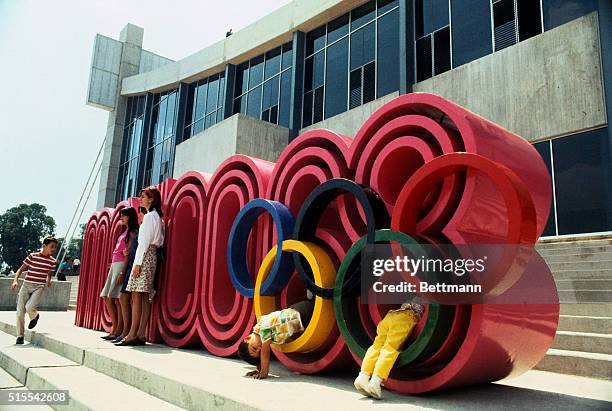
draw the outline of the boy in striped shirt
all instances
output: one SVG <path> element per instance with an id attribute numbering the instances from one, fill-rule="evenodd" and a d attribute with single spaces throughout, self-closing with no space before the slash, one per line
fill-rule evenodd
<path id="1" fill-rule="evenodd" d="M 39 320 L 40 315 L 37 311 L 45 286 L 50 288 L 51 284 L 51 278 L 56 266 L 56 261 L 52 254 L 57 247 L 57 241 L 53 236 L 48 236 L 43 241 L 42 250 L 38 252 L 34 252 L 28 255 L 16 273 L 15 278 L 12 284 L 12 289 L 15 290 L 18 285 L 18 280 L 22 272 L 27 268 L 26 274 L 18 295 L 16 315 L 17 317 L 17 337 L 16 344 L 24 344 L 24 329 L 25 313 L 28 313 L 30 320 L 28 325 L 28 329 L 34 328 Z"/>

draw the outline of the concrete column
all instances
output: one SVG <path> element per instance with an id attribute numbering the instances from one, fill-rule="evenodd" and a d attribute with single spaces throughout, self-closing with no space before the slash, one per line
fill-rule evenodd
<path id="1" fill-rule="evenodd" d="M 289 128 L 290 128 L 289 141 L 298 136 L 301 125 L 301 121 L 304 75 L 305 43 L 305 32 L 297 31 L 293 33 L 292 47 L 293 53 L 292 62 L 291 101 L 290 107 Z"/>
<path id="2" fill-rule="evenodd" d="M 119 64 L 116 100 L 113 108 L 109 113 L 103 159 L 100 174 L 100 182 L 98 195 L 97 208 L 110 207 L 116 205 L 116 195 L 121 149 L 127 104 L 127 98 L 120 95 L 121 85 L 123 78 L 138 74 L 141 58 L 144 29 L 128 23 L 120 33 L 120 41 L 122 45 L 121 57 Z"/>
<path id="3" fill-rule="evenodd" d="M 413 0 L 400 0 L 399 5 L 399 14 L 400 28 L 399 32 L 400 80 L 400 94 L 406 94 L 412 91 L 412 86 L 415 82 L 415 75 L 414 48 L 415 44 L 414 33 L 414 13 Z"/>

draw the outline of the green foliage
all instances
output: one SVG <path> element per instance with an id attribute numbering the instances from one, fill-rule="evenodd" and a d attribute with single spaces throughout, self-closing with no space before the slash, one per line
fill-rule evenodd
<path id="1" fill-rule="evenodd" d="M 42 240 L 45 236 L 53 234 L 56 226 L 54 219 L 46 214 L 47 210 L 45 206 L 35 203 L 31 204 L 22 204 L 7 210 L 4 214 L 0 215 L 0 261 L 7 265 L 12 270 L 16 271 L 23 260 L 29 253 L 39 249 L 41 246 Z"/>

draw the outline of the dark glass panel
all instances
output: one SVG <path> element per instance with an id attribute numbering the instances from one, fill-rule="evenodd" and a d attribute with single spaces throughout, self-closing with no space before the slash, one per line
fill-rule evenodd
<path id="1" fill-rule="evenodd" d="M 208 83 L 199 83 L 196 92 L 196 100 L 193 118 L 195 120 L 201 119 L 204 115 L 206 100 L 207 93 Z"/>
<path id="2" fill-rule="evenodd" d="M 264 80 L 268 79 L 276 74 L 278 74 L 280 70 L 281 51 L 281 47 L 277 47 L 277 48 L 273 50 L 266 53 L 266 57 L 264 75 Z"/>
<path id="3" fill-rule="evenodd" d="M 195 135 L 202 131 L 204 128 L 204 119 L 199 119 L 201 120 L 196 121 L 193 126 L 193 134 L 191 135 Z"/>
<path id="4" fill-rule="evenodd" d="M 415 27 L 416 37 L 418 38 L 431 33 L 449 24 L 449 4 L 448 0 L 415 0 Z"/>
<path id="5" fill-rule="evenodd" d="M 304 77 L 304 91 L 307 92 L 313 89 L 314 62 L 314 56 L 310 57 L 305 60 Z"/>
<path id="6" fill-rule="evenodd" d="M 319 122 L 319 121 L 323 120 L 324 102 L 324 87 L 320 87 L 314 90 L 314 94 L 313 117 L 313 123 Z"/>
<path id="7" fill-rule="evenodd" d="M 261 104 L 262 90 L 262 86 L 259 86 L 249 92 L 248 95 L 247 110 L 246 114 L 250 116 L 255 118 L 260 119 L 261 115 Z"/>
<path id="8" fill-rule="evenodd" d="M 378 19 L 377 60 L 378 71 L 377 76 L 377 97 L 381 97 L 395 91 L 399 90 L 399 10 L 395 10 Z"/>
<path id="9" fill-rule="evenodd" d="M 325 31 L 326 29 L 324 25 L 306 34 L 306 55 L 308 56 L 323 48 L 325 45 Z"/>
<path id="10" fill-rule="evenodd" d="M 329 44 L 348 34 L 349 28 L 349 15 L 348 13 L 344 15 L 331 21 L 327 26 L 327 44 Z"/>
<path id="11" fill-rule="evenodd" d="M 375 18 L 375 12 L 376 6 L 375 1 L 371 1 L 351 11 L 351 30 L 354 30 L 362 26 L 371 21 Z"/>
<path id="12" fill-rule="evenodd" d="M 560 235 L 606 231 L 612 229 L 612 224 L 607 223 L 607 215 L 612 204 L 606 202 L 607 181 L 611 176 L 611 164 L 605 158 L 603 154 L 603 146 L 609 144 L 608 139 L 606 128 L 557 139 L 552 142 L 555 176 L 555 186 L 557 206 L 558 230 Z"/>
<path id="13" fill-rule="evenodd" d="M 501 0 L 493 4 L 494 27 L 499 27 L 515 19 L 514 12 L 514 7 L 513 0 Z"/>
<path id="14" fill-rule="evenodd" d="M 263 55 L 262 55 L 255 58 L 251 59 L 250 63 L 249 76 L 249 89 L 253 88 L 262 82 L 263 78 L 263 71 L 264 59 Z"/>
<path id="15" fill-rule="evenodd" d="M 269 121 L 274 124 L 277 124 L 278 122 L 278 105 L 276 105 L 270 108 L 270 119 Z"/>
<path id="16" fill-rule="evenodd" d="M 225 98 L 225 78 L 224 73 L 221 73 L 219 83 L 219 96 L 218 100 L 217 107 L 223 107 Z"/>
<path id="17" fill-rule="evenodd" d="M 209 113 L 216 110 L 217 104 L 218 95 L 219 87 L 219 81 L 216 75 L 212 81 L 209 80 L 208 87 L 206 107 L 205 113 Z"/>
<path id="18" fill-rule="evenodd" d="M 542 24 L 540 2 L 532 0 L 517 0 L 517 14 L 518 20 L 519 42 L 539 34 L 542 32 Z"/>
<path id="19" fill-rule="evenodd" d="M 345 38 L 327 48 L 326 84 L 327 90 L 325 97 L 325 117 L 328 118 L 343 112 L 347 110 L 347 99 L 348 77 L 347 67 L 348 63 L 348 38 Z"/>
<path id="20" fill-rule="evenodd" d="M 235 95 L 236 96 L 240 95 L 247 91 L 248 87 L 248 62 L 241 64 L 237 67 L 236 72 Z"/>
<path id="21" fill-rule="evenodd" d="M 430 78 L 432 75 L 432 66 L 431 43 L 431 36 L 427 36 L 416 41 L 416 59 L 417 81 L 421 81 Z"/>
<path id="22" fill-rule="evenodd" d="M 363 67 L 363 94 L 362 103 L 364 104 L 371 101 L 375 99 L 375 81 L 376 77 L 375 66 L 375 62 L 371 62 Z"/>
<path id="23" fill-rule="evenodd" d="M 287 70 L 287 71 L 281 74 L 280 95 L 279 118 L 278 124 L 284 127 L 289 127 L 290 108 L 291 96 L 291 70 Z"/>
<path id="24" fill-rule="evenodd" d="M 281 69 L 285 69 L 291 67 L 292 63 L 292 43 L 287 43 L 283 45 L 283 46 Z"/>
<path id="25" fill-rule="evenodd" d="M 188 86 L 186 102 L 185 113 L 185 125 L 190 125 L 193 121 L 193 113 L 195 94 L 196 85 L 197 84 L 193 83 Z"/>
<path id="26" fill-rule="evenodd" d="M 372 23 L 351 34 L 350 54 L 350 68 L 351 70 L 361 66 L 375 59 L 375 25 Z"/>
<path id="27" fill-rule="evenodd" d="M 325 54 L 323 51 L 318 53 L 313 56 L 314 60 L 313 75 L 313 88 L 317 89 L 316 88 L 323 85 L 324 81 L 325 58 Z"/>
<path id="28" fill-rule="evenodd" d="M 311 91 L 304 94 L 303 107 L 303 118 L 302 122 L 304 128 L 312 124 L 313 99 L 313 94 L 315 94 Z"/>
<path id="29" fill-rule="evenodd" d="M 350 72 L 349 85 L 349 109 L 351 109 L 361 105 L 362 85 L 362 69 L 361 67 L 357 69 Z"/>
<path id="30" fill-rule="evenodd" d="M 397 0 L 378 0 L 377 2 L 378 14 L 379 16 L 384 13 L 390 10 L 399 5 L 399 1 Z"/>
<path id="31" fill-rule="evenodd" d="M 450 30 L 448 27 L 438 31 L 434 33 L 434 74 L 436 75 L 444 72 L 450 70 L 451 66 L 450 37 Z"/>
<path id="32" fill-rule="evenodd" d="M 170 135 L 174 135 L 175 122 L 176 118 L 176 100 L 177 92 L 173 92 L 168 95 L 168 99 L 165 124 L 165 130 L 164 134 L 167 136 Z"/>
<path id="33" fill-rule="evenodd" d="M 534 147 L 538 152 L 542 158 L 547 168 L 549 173 L 552 173 L 551 161 L 550 152 L 550 140 L 534 144 Z M 552 199 L 553 195 L 551 190 L 551 207 L 548 220 L 543 233 L 542 236 L 551 236 L 556 235 L 555 220 L 554 205 Z"/>
<path id="34" fill-rule="evenodd" d="M 279 84 L 280 77 L 276 77 L 270 80 L 269 80 L 263 84 L 263 94 L 262 107 L 264 110 L 269 108 L 278 104 Z"/>

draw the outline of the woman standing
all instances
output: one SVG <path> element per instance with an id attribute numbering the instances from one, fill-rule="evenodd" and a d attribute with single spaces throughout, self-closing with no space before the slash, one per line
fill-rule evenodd
<path id="1" fill-rule="evenodd" d="M 110 333 L 100 338 L 107 340 L 113 340 L 123 332 L 124 325 L 119 310 L 118 299 L 120 295 L 121 286 L 127 262 L 127 257 L 129 248 L 138 230 L 138 219 L 134 208 L 127 208 L 120 211 L 120 218 L 121 230 L 116 240 L 115 247 L 112 254 L 112 260 L 110 269 L 104 286 L 101 292 L 100 297 L 104 298 L 107 310 L 111 318 L 112 326 Z"/>
<path id="2" fill-rule="evenodd" d="M 150 312 L 150 296 L 153 290 L 153 283 L 157 265 L 157 249 L 163 246 L 164 239 L 161 204 L 161 194 L 156 187 L 151 186 L 142 190 L 140 194 L 140 205 L 148 211 L 144 218 L 139 232 L 138 245 L 134 259 L 134 263 L 126 289 L 132 294 L 132 318 L 130 330 L 127 336 L 116 345 L 122 346 L 144 345 L 146 341 L 144 335 Z"/>
<path id="3" fill-rule="evenodd" d="M 127 286 L 134 261 L 138 245 L 138 232 L 133 240 L 129 249 L 128 260 L 121 288 L 119 300 L 121 310 L 121 314 L 123 322 L 123 332 L 112 341 L 113 343 L 117 343 L 127 336 L 131 327 L 131 293 L 127 290 Z M 145 215 L 148 211 L 143 207 L 138 207 L 138 215 L 139 221 L 143 221 Z"/>

